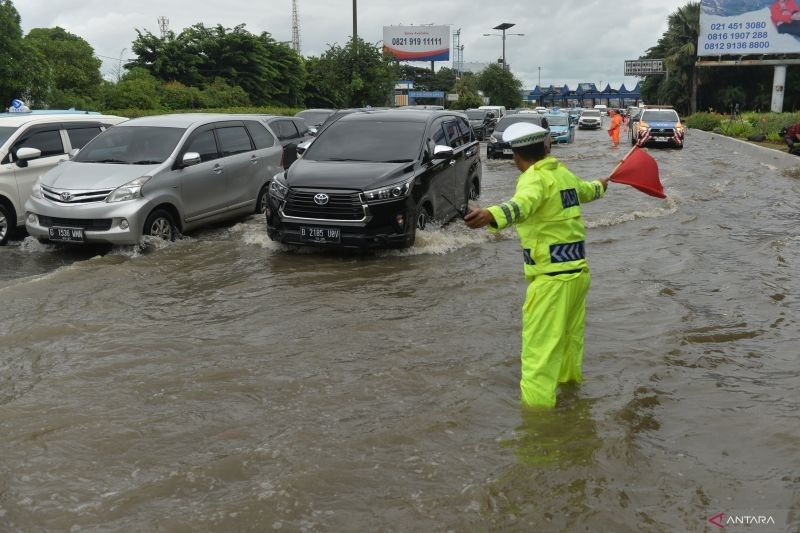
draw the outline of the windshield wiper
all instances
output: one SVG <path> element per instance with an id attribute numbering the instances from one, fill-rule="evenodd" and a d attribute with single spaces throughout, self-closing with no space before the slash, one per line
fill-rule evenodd
<path id="1" fill-rule="evenodd" d="M 138 160 L 140 161 L 135 161 L 130 164 L 137 165 L 145 165 L 158 164 L 162 163 L 162 161 L 150 160 Z"/>
<path id="2" fill-rule="evenodd" d="M 326 161 L 346 162 L 344 161 L 359 162 L 371 162 L 373 161 L 360 159 L 342 158 L 331 158 Z"/>
<path id="3" fill-rule="evenodd" d="M 78 162 L 95 163 L 111 163 L 124 164 L 128 164 L 128 162 L 126 161 L 114 159 L 105 159 L 101 160 L 82 160 Z"/>

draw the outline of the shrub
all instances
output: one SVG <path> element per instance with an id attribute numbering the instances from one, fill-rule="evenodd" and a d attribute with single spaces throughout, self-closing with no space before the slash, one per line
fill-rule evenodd
<path id="1" fill-rule="evenodd" d="M 685 122 L 688 127 L 708 131 L 712 131 L 716 128 L 719 127 L 723 119 L 722 115 L 715 113 L 699 112 L 687 117 Z"/>
<path id="2" fill-rule="evenodd" d="M 176 81 L 172 81 L 164 84 L 161 88 L 161 101 L 163 106 L 169 110 L 182 109 L 191 109 L 201 107 L 202 103 L 202 95 L 199 89 L 195 87 L 188 87 L 181 83 Z"/>
<path id="3" fill-rule="evenodd" d="M 722 134 L 732 137 L 745 138 L 757 133 L 753 125 L 742 119 L 732 120 L 728 119 L 721 122 L 719 127 Z"/>

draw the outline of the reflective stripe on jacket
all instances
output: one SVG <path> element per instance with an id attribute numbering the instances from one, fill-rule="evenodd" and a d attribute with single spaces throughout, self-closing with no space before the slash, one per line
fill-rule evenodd
<path id="1" fill-rule="evenodd" d="M 488 227 L 491 233 L 512 225 L 516 226 L 523 250 L 524 272 L 529 279 L 542 274 L 588 268 L 585 252 L 585 232 L 580 205 L 603 197 L 605 192 L 601 181 L 586 182 L 572 174 L 565 165 L 550 155 L 536 163 L 519 176 L 514 196 L 510 200 L 488 208 L 496 221 Z"/>

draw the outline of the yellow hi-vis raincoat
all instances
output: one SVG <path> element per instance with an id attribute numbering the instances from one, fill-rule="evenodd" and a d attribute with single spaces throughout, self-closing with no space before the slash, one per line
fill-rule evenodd
<path id="1" fill-rule="evenodd" d="M 529 283 L 523 310 L 521 369 L 521 399 L 525 405 L 553 407 L 556 402 L 557 383 L 580 382 L 584 340 L 585 300 L 590 284 L 590 275 L 585 253 L 585 232 L 580 205 L 604 196 L 605 190 L 601 181 L 588 182 L 578 178 L 562 163 L 550 155 L 536 163 L 518 177 L 515 194 L 510 200 L 488 208 L 496 221 L 488 228 L 492 233 L 515 224 L 523 250 L 524 271 Z"/>

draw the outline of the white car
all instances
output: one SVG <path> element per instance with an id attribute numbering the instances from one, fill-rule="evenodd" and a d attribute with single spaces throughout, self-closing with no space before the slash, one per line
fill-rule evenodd
<path id="1" fill-rule="evenodd" d="M 608 109 L 606 105 L 602 104 L 598 104 L 594 106 L 594 109 L 598 110 L 601 114 L 601 115 L 606 116 L 608 115 Z"/>
<path id="2" fill-rule="evenodd" d="M 578 121 L 578 129 L 600 129 L 602 126 L 602 117 L 600 111 L 596 109 L 586 109 L 582 111 Z"/>
<path id="3" fill-rule="evenodd" d="M 43 112 L 11 113 L 0 113 L 0 246 L 4 245 L 15 228 L 25 226 L 24 205 L 37 178 L 60 163 L 69 159 L 71 153 L 79 149 L 104 130 L 127 119 L 122 117 L 75 111 L 45 111 Z"/>

